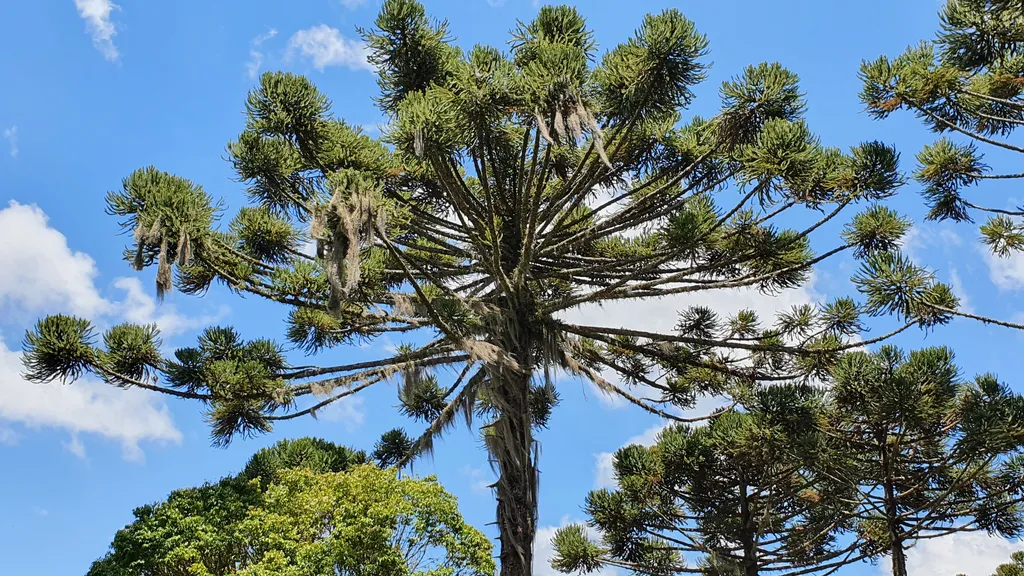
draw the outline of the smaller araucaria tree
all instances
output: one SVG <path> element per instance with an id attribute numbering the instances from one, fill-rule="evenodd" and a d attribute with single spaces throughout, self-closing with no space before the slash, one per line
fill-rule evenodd
<path id="1" fill-rule="evenodd" d="M 945 348 L 920 349 L 907 355 L 888 345 L 876 353 L 856 352 L 843 357 L 833 370 L 834 384 L 830 390 L 828 434 L 846 461 L 844 469 L 831 472 L 859 490 L 858 530 L 863 552 L 869 555 L 891 554 L 893 576 L 907 576 L 905 550 L 918 540 L 938 537 L 957 532 L 985 530 L 1014 538 L 1024 533 L 1021 502 L 1022 442 L 1024 435 L 1024 400 L 990 374 L 977 377 L 973 382 L 962 381 L 950 350 Z"/>
<path id="2" fill-rule="evenodd" d="M 1024 173 L 1011 167 L 1008 171 L 991 171 L 978 145 L 994 151 L 1024 153 L 1024 146 L 1011 138 L 1024 122 L 1024 8 L 1017 0 L 948 0 L 941 13 L 941 28 L 935 40 L 910 47 L 893 61 L 884 56 L 861 65 L 862 90 L 861 97 L 871 115 L 881 119 L 900 109 L 912 110 L 931 130 L 944 135 L 918 154 L 919 167 L 915 176 L 924 187 L 923 193 L 930 209 L 928 217 L 935 220 L 971 221 L 978 216 L 989 217 L 981 229 L 983 239 L 996 254 L 1003 256 L 1024 249 L 1024 225 L 1020 221 L 1024 207 L 1010 207 L 1010 197 L 998 196 L 982 200 L 965 196 L 966 189 L 985 180 L 1024 178 Z"/>
<path id="3" fill-rule="evenodd" d="M 565 527 L 554 538 L 557 555 L 552 565 L 565 572 L 589 571 L 606 564 L 653 575 L 693 572 L 716 575 L 800 574 L 827 571 L 859 557 L 855 544 L 840 544 L 837 538 L 849 526 L 853 516 L 852 499 L 856 489 L 814 472 L 828 456 L 828 445 L 820 431 L 822 392 L 809 386 L 776 386 L 759 389 L 741 409 L 724 411 L 700 428 L 677 424 L 664 430 L 653 447 L 629 446 L 619 450 L 614 459 L 618 489 L 593 491 L 586 500 L 590 521 L 602 534 L 601 545 L 587 540 L 581 525 Z M 683 553 L 700 557 L 699 566 L 686 566 Z"/>
<path id="4" fill-rule="evenodd" d="M 134 521 L 116 534 L 109 553 L 94 563 L 87 576 L 218 576 L 229 574 L 244 576 L 320 576 L 324 574 L 358 574 L 362 576 L 414 576 L 418 575 L 491 576 L 495 569 L 489 539 L 463 521 L 454 498 L 433 479 L 400 478 L 392 471 L 365 464 L 365 454 L 318 439 L 306 438 L 283 442 L 255 454 L 241 473 L 204 486 L 173 491 L 165 502 L 136 508 Z"/>

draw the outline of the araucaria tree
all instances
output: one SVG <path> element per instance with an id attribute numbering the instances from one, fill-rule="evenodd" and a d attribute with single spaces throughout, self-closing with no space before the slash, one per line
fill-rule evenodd
<path id="1" fill-rule="evenodd" d="M 913 111 L 931 130 L 944 136 L 918 153 L 917 180 L 924 186 L 923 193 L 930 209 L 928 217 L 935 220 L 971 221 L 978 216 L 988 218 L 981 230 L 983 240 L 996 254 L 1003 256 L 1024 249 L 1024 226 L 1020 222 L 1024 207 L 1010 207 L 1011 196 L 990 196 L 987 200 L 971 197 L 967 192 L 973 186 L 988 180 L 1018 180 L 1024 177 L 1012 162 L 1006 170 L 991 170 L 978 146 L 997 152 L 1024 154 L 1024 148 L 1011 138 L 1024 122 L 1024 9 L 1016 0 L 948 0 L 941 11 L 941 28 L 935 40 L 908 48 L 902 55 L 892 60 L 884 56 L 862 64 L 861 75 L 864 85 L 861 97 L 872 117 L 883 118 L 900 109 Z"/>
<path id="2" fill-rule="evenodd" d="M 887 198 L 900 185 L 895 151 L 879 143 L 860 144 L 846 153 L 820 145 L 801 118 L 804 106 L 795 75 L 775 63 L 751 66 L 721 88 L 722 110 L 712 118 L 681 119 L 705 70 L 708 42 L 679 11 L 646 16 L 633 37 L 601 57 L 582 17 L 570 7 L 543 7 L 533 21 L 515 26 L 507 53 L 484 45 L 465 51 L 451 42 L 445 23 L 428 20 L 421 5 L 411 0 L 386 0 L 373 28 L 363 32 L 381 90 L 377 101 L 387 120 L 384 137 L 377 141 L 332 115 L 328 99 L 305 78 L 284 73 L 266 73 L 248 97 L 246 128 L 227 150 L 251 200 L 224 228 L 214 227 L 223 209 L 199 184 L 152 168 L 139 169 L 108 197 L 108 209 L 134 237 L 125 257 L 139 269 L 155 266 L 158 294 L 173 289 L 202 295 L 215 281 L 240 294 L 259 296 L 286 306 L 288 341 L 309 353 L 385 335 L 408 335 L 409 343 L 394 356 L 341 366 L 290 368 L 279 343 L 245 339 L 229 328 L 211 328 L 192 346 L 163 359 L 153 327 L 121 325 L 106 332 L 100 347 L 87 320 L 62 316 L 44 318 L 25 338 L 26 377 L 34 381 L 71 380 L 89 372 L 116 386 L 139 387 L 205 403 L 216 442 L 269 430 L 275 421 L 304 415 L 391 377 L 400 377 L 404 411 L 430 424 L 403 459 L 423 451 L 459 414 L 478 416 L 495 470 L 501 569 L 505 575 L 530 574 L 536 525 L 538 474 L 534 427 L 546 425 L 558 397 L 550 373 L 564 369 L 667 418 L 659 403 L 685 404 L 701 394 L 726 394 L 760 380 L 799 381 L 815 375 L 837 356 L 847 337 L 861 329 L 860 315 L 897 312 L 906 326 L 945 322 L 922 301 L 956 308 L 950 291 L 892 251 L 908 223 L 884 207 L 870 206 L 848 222 L 841 239 L 821 239 L 822 253 L 811 251 L 812 235 L 855 203 Z M 845 252 L 864 260 L 865 305 L 847 299 L 785 312 L 776 324 L 746 312 L 724 319 L 705 307 L 686 311 L 676 333 L 658 333 L 565 321 L 565 311 L 617 301 L 742 288 L 773 292 L 802 285 L 816 263 Z M 611 371 L 627 384 L 644 383 L 652 393 L 640 396 L 598 374 Z M 457 376 L 441 384 L 442 368 Z"/>
<path id="3" fill-rule="evenodd" d="M 828 430 L 846 464 L 845 470 L 833 472 L 858 489 L 858 538 L 869 555 L 890 554 L 893 576 L 908 576 L 905 551 L 917 541 L 958 532 L 983 530 L 1014 538 L 1024 533 L 1024 509 L 1021 505 L 1022 439 L 1024 432 L 1024 400 L 990 374 L 979 376 L 971 383 L 962 380 L 948 348 L 928 348 L 907 354 L 887 345 L 875 353 L 857 352 L 847 355 L 835 366 Z"/>
<path id="4" fill-rule="evenodd" d="M 601 532 L 600 541 L 590 541 L 583 526 L 573 525 L 560 529 L 553 540 L 556 552 L 553 566 L 566 573 L 587 572 L 604 565 L 619 566 L 640 574 L 661 575 L 696 573 L 712 576 L 756 576 L 760 574 L 800 574 L 830 571 L 861 556 L 856 543 L 838 538 L 853 525 L 855 487 L 820 472 L 828 466 L 829 444 L 821 427 L 823 392 L 810 386 L 773 386 L 757 391 L 739 410 L 725 411 L 696 428 L 682 423 L 664 429 L 653 446 L 626 446 L 613 457 L 618 488 L 597 490 L 588 495 L 586 508 L 591 524 Z M 698 559 L 698 564 L 687 564 L 684 554 Z"/>
<path id="5" fill-rule="evenodd" d="M 653 447 L 630 446 L 620 449 L 614 459 L 618 489 L 593 491 L 586 500 L 590 524 L 600 530 L 601 540 L 591 541 L 582 526 L 569 526 L 556 533 L 554 566 L 565 572 L 591 572 L 605 564 L 656 576 L 686 572 L 716 575 L 799 574 L 830 573 L 844 564 L 888 555 L 894 576 L 907 576 L 906 550 L 921 540 L 967 531 L 986 531 L 1015 539 L 1024 532 L 1022 481 L 1024 425 L 1024 400 L 990 374 L 963 381 L 948 348 L 929 348 L 906 354 L 888 345 L 874 353 L 859 351 L 846 354 L 831 368 L 828 387 L 773 386 L 762 389 L 736 409 L 715 416 L 702 428 L 677 425 L 664 430 Z M 681 552 L 700 558 L 700 566 L 685 566 Z"/>

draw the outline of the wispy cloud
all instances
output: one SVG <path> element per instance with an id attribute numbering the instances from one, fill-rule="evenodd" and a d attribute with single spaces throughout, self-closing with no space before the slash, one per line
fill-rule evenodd
<path id="1" fill-rule="evenodd" d="M 355 10 L 367 3 L 367 0 L 340 0 L 340 3 L 345 7 L 350 10 Z"/>
<path id="2" fill-rule="evenodd" d="M 974 308 L 968 295 L 963 282 L 956 268 L 951 267 L 949 272 L 950 278 L 950 287 L 953 293 L 959 300 L 959 309 L 970 314 L 974 312 Z"/>
<path id="3" fill-rule="evenodd" d="M 79 15 L 86 23 L 86 27 L 92 38 L 94 47 L 109 61 L 116 61 L 120 55 L 113 41 L 113 37 L 116 33 L 115 27 L 111 19 L 111 13 L 116 9 L 121 9 L 116 5 L 111 0 L 74 0 Z"/>
<path id="4" fill-rule="evenodd" d="M 0 445 L 4 445 L 13 446 L 17 444 L 20 438 L 17 433 L 13 430 L 9 428 L 5 427 L 0 427 Z"/>
<path id="5" fill-rule="evenodd" d="M 72 433 L 72 434 L 68 442 L 62 444 L 65 449 L 72 454 L 80 459 L 85 460 L 87 457 L 85 448 L 77 433 Z"/>
<path id="6" fill-rule="evenodd" d="M 465 465 L 460 471 L 463 476 L 467 478 L 471 489 L 474 493 L 485 494 L 491 492 L 491 486 L 494 482 L 493 474 L 490 474 L 481 469 Z"/>
<path id="7" fill-rule="evenodd" d="M 263 43 L 277 35 L 278 30 L 271 28 L 267 32 L 256 37 L 251 41 L 250 58 L 246 65 L 246 69 L 250 78 L 256 78 L 259 70 L 264 60 L 264 55 L 260 48 Z"/>
<path id="8" fill-rule="evenodd" d="M 297 53 L 310 60 L 314 67 L 322 71 L 325 67 L 338 66 L 343 66 L 353 70 L 373 70 L 367 59 L 367 48 L 363 42 L 344 37 L 339 30 L 324 24 L 313 27 L 296 32 L 289 41 L 289 55 Z"/>
<path id="9" fill-rule="evenodd" d="M 11 126 L 3 131 L 3 138 L 8 141 L 10 156 L 17 157 L 19 152 L 17 139 L 18 131 L 17 126 Z"/>

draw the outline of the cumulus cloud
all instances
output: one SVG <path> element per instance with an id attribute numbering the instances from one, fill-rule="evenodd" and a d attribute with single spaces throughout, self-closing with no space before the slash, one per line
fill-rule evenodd
<path id="1" fill-rule="evenodd" d="M 964 241 L 955 230 L 946 224 L 918 223 L 909 229 L 900 240 L 900 249 L 914 261 L 920 264 L 924 261 L 926 251 L 939 249 L 948 256 L 955 249 L 963 245 Z"/>
<path id="2" fill-rule="evenodd" d="M 86 27 L 92 38 L 94 47 L 109 61 L 116 61 L 120 55 L 113 41 L 113 37 L 116 33 L 115 27 L 111 19 L 111 13 L 116 9 L 121 9 L 110 0 L 75 0 L 75 5 L 80 16 L 86 23 Z"/>
<path id="3" fill-rule="evenodd" d="M 7 208 L 0 210 L 0 304 L 0 314 L 9 320 L 22 321 L 31 320 L 18 315 L 45 310 L 58 310 L 92 318 L 108 313 L 112 304 L 101 297 L 94 283 L 98 271 L 92 258 L 86 254 L 70 250 L 64 235 L 49 226 L 47 217 L 37 206 L 20 204 L 12 201 Z"/>
<path id="4" fill-rule="evenodd" d="M 367 59 L 367 47 L 362 41 L 349 39 L 343 36 L 339 30 L 325 24 L 321 24 L 307 29 L 300 30 L 293 35 L 289 41 L 289 54 L 297 53 L 304 58 L 310 60 L 314 67 L 322 71 L 325 67 L 338 66 L 343 66 L 353 70 L 373 70 Z"/>
<path id="5" fill-rule="evenodd" d="M 987 247 L 979 245 L 978 250 L 982 252 L 983 259 L 988 267 L 990 280 L 1002 291 L 1017 291 L 1024 287 L 1024 253 L 1015 252 L 1005 258 L 991 253 Z"/>
<path id="6" fill-rule="evenodd" d="M 255 79 L 264 60 L 264 55 L 260 48 L 263 43 L 279 34 L 276 29 L 271 28 L 267 32 L 256 37 L 251 42 L 250 55 L 250 59 L 245 65 L 248 75 L 251 79 Z"/>
<path id="7" fill-rule="evenodd" d="M 4 445 L 13 446 L 17 444 L 20 439 L 19 435 L 11 429 L 6 427 L 0 427 L 0 445 Z"/>
<path id="8" fill-rule="evenodd" d="M 1011 541 L 982 532 L 953 534 L 945 537 L 921 541 L 907 552 L 907 566 L 909 574 L 926 574 L 930 576 L 955 576 L 959 574 L 970 576 L 987 576 L 993 573 L 998 565 L 1009 562 L 1012 552 L 1024 550 L 1024 543 Z M 884 574 L 892 574 L 891 567 L 886 558 L 879 561 L 880 571 Z"/>
<path id="9" fill-rule="evenodd" d="M 77 315 L 102 323 L 125 320 L 138 323 L 156 323 L 166 335 L 178 334 L 212 323 L 228 312 L 222 308 L 217 314 L 195 317 L 180 314 L 170 305 L 159 307 L 137 278 L 118 278 L 112 284 L 125 295 L 121 300 L 105 298 L 96 286 L 98 272 L 94 260 L 86 254 L 71 249 L 64 235 L 50 226 L 46 214 L 36 206 L 11 202 L 0 214 L 0 325 L 27 328 L 38 315 L 59 312 Z M 71 436 L 65 447 L 69 452 L 84 458 L 86 435 L 92 434 L 120 442 L 125 458 L 136 461 L 144 458 L 139 445 L 142 441 L 179 442 L 181 437 L 163 400 L 152 392 L 136 389 L 120 389 L 88 378 L 70 385 L 29 383 L 22 379 L 21 353 L 0 337 L 0 445 L 16 442 L 18 435 L 3 423 L 17 423 L 30 428 L 47 427 L 67 430 Z"/>
<path id="10" fill-rule="evenodd" d="M 8 141 L 9 153 L 11 157 L 17 157 L 19 152 L 17 137 L 17 126 L 12 126 L 3 130 L 3 137 Z"/>
<path id="11" fill-rule="evenodd" d="M 966 291 L 966 289 L 957 269 L 954 267 L 950 267 L 949 276 L 949 281 L 950 287 L 953 293 L 959 300 L 959 309 L 968 313 L 972 313 L 975 311 L 971 301 Z"/>
<path id="12" fill-rule="evenodd" d="M 611 452 L 603 452 L 595 455 L 596 465 L 595 484 L 595 488 L 613 488 L 617 485 L 613 464 L 613 458 L 614 454 Z M 669 422 L 662 422 L 650 427 L 640 434 L 633 437 L 624 442 L 622 446 L 638 445 L 651 447 L 656 442 L 658 434 L 668 426 Z"/>
<path id="13" fill-rule="evenodd" d="M 360 427 L 365 421 L 366 415 L 364 397 L 357 395 L 342 398 L 330 404 L 323 409 L 317 412 L 317 418 L 321 418 L 328 421 L 341 423 L 345 427 L 347 431 L 352 431 Z"/>
<path id="14" fill-rule="evenodd" d="M 36 384 L 24 381 L 21 375 L 22 370 L 21 353 L 12 350 L 0 338 L 0 420 L 19 423 L 29 428 L 48 427 L 64 429 L 72 434 L 65 447 L 74 454 L 84 458 L 85 448 L 78 434 L 93 434 L 120 442 L 125 459 L 140 460 L 143 454 L 138 444 L 142 441 L 180 442 L 183 436 L 175 426 L 167 406 L 155 395 L 142 389 L 120 389 L 88 378 L 68 386 L 60 383 Z"/>
<path id="15" fill-rule="evenodd" d="M 551 567 L 550 562 L 554 555 L 554 549 L 551 541 L 558 529 L 572 523 L 580 523 L 576 521 L 572 521 L 567 517 L 563 517 L 559 526 L 546 526 L 538 528 L 535 536 L 533 570 L 534 576 L 562 576 L 560 572 Z M 616 568 L 604 568 L 596 572 L 590 573 L 596 576 L 617 576 L 621 573 Z"/>

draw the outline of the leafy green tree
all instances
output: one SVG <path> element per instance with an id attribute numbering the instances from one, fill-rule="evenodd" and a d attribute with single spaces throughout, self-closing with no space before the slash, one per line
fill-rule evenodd
<path id="1" fill-rule="evenodd" d="M 973 382 L 962 381 L 949 348 L 927 348 L 906 354 L 887 345 L 875 353 L 853 352 L 839 361 L 833 371 L 828 432 L 847 461 L 844 471 L 834 473 L 859 490 L 858 535 L 864 550 L 871 555 L 890 554 L 894 576 L 907 576 L 905 550 L 918 540 L 964 531 L 985 530 L 1014 538 L 1024 533 L 1024 510 L 1021 506 L 1022 439 L 1024 434 L 1024 400 L 990 374 L 977 377 Z"/>
<path id="2" fill-rule="evenodd" d="M 653 447 L 627 446 L 613 457 L 618 489 L 593 491 L 587 499 L 586 509 L 592 525 L 601 532 L 600 543 L 587 540 L 583 526 L 571 525 L 556 532 L 554 566 L 563 572 L 589 572 L 603 565 L 619 566 L 641 574 L 662 575 L 690 572 L 721 576 L 826 572 L 860 557 L 855 544 L 840 545 L 838 537 L 852 525 L 852 487 L 815 472 L 829 456 L 821 429 L 822 393 L 809 387 L 778 386 L 761 389 L 738 411 L 724 411 L 699 428 L 681 424 L 664 429 Z M 698 566 L 686 566 L 683 553 L 699 558 Z"/>
<path id="3" fill-rule="evenodd" d="M 927 127 L 944 136 L 918 153 L 917 180 L 924 186 L 923 193 L 929 207 L 928 219 L 937 220 L 970 221 L 979 216 L 989 217 L 981 229 L 983 241 L 998 255 L 1005 256 L 1024 248 L 1024 227 L 1018 218 L 1024 215 L 1024 207 L 1008 208 L 1008 197 L 990 196 L 990 200 L 974 199 L 965 194 L 969 188 L 986 180 L 1021 179 L 1024 173 L 992 171 L 979 147 L 983 146 L 991 150 L 1024 153 L 1024 149 L 1011 138 L 1024 121 L 1024 11 L 1016 0 L 947 0 L 941 12 L 941 28 L 935 40 L 910 47 L 893 61 L 884 56 L 862 64 L 861 75 L 864 85 L 861 97 L 874 118 L 885 118 L 895 111 L 903 109 L 913 111 Z"/>
<path id="4" fill-rule="evenodd" d="M 455 500 L 433 479 L 399 479 L 394 472 L 366 465 L 363 454 L 317 439 L 303 438 L 293 442 L 284 441 L 253 456 L 241 474 L 216 483 L 172 492 L 166 501 L 134 510 L 135 521 L 117 533 L 107 555 L 93 564 L 88 576 L 222 576 L 230 574 L 253 576 L 320 576 L 339 573 L 364 576 L 441 575 L 491 576 L 495 569 L 486 537 L 462 521 Z"/>
<path id="5" fill-rule="evenodd" d="M 902 183 L 894 150 L 874 141 L 847 151 L 822 146 L 802 119 L 804 104 L 795 75 L 774 62 L 751 66 L 721 86 L 721 112 L 710 118 L 682 119 L 705 72 L 708 40 L 676 9 L 645 17 L 633 37 L 599 57 L 582 15 L 570 7 L 543 7 L 533 21 L 515 26 L 507 53 L 484 45 L 465 51 L 453 44 L 445 22 L 432 21 L 414 0 L 385 0 L 373 28 L 362 31 L 382 91 L 376 101 L 388 120 L 383 139 L 375 140 L 332 114 L 329 99 L 305 78 L 285 73 L 266 73 L 247 99 L 245 128 L 227 153 L 252 202 L 219 228 L 224 206 L 195 182 L 149 167 L 134 172 L 107 198 L 108 210 L 133 237 L 125 256 L 138 269 L 155 266 L 158 296 L 174 288 L 200 296 L 216 282 L 239 294 L 261 297 L 286 306 L 288 342 L 310 354 L 387 335 L 411 340 L 393 356 L 343 365 L 290 367 L 281 345 L 266 339 L 247 340 L 231 328 L 211 327 L 191 346 L 163 359 L 155 328 L 122 324 L 105 332 L 100 346 L 88 321 L 63 315 L 44 318 L 25 337 L 24 360 L 29 381 L 69 381 L 89 373 L 119 387 L 138 387 L 204 403 L 216 442 L 267 431 L 278 420 L 300 417 L 390 378 L 399 378 L 403 413 L 430 424 L 417 440 L 394 432 L 377 447 L 380 460 L 401 465 L 425 450 L 460 416 L 478 419 L 496 475 L 502 574 L 530 574 L 536 525 L 538 474 L 535 429 L 547 425 L 558 396 L 550 372 L 565 370 L 658 415 L 678 420 L 663 408 L 691 404 L 702 394 L 729 394 L 763 379 L 801 382 L 825 370 L 862 326 L 862 315 L 897 313 L 906 327 L 944 324 L 957 303 L 949 289 L 894 251 L 909 223 L 887 208 L 871 204 L 848 220 L 840 239 L 822 238 L 815 253 L 811 241 L 855 204 L 885 200 Z M 661 333 L 566 321 L 566 311 L 618 301 L 739 289 L 771 293 L 804 285 L 816 263 L 847 253 L 864 261 L 857 285 L 868 295 L 863 305 L 848 298 L 782 312 L 777 319 L 761 319 L 748 310 L 724 319 L 708 308 L 687 309 L 676 332 Z M 439 382 L 435 372 L 459 374 L 452 382 Z M 651 393 L 631 394 L 633 384 L 645 384 Z M 601 373 L 615 373 L 623 384 L 609 382 Z"/>

